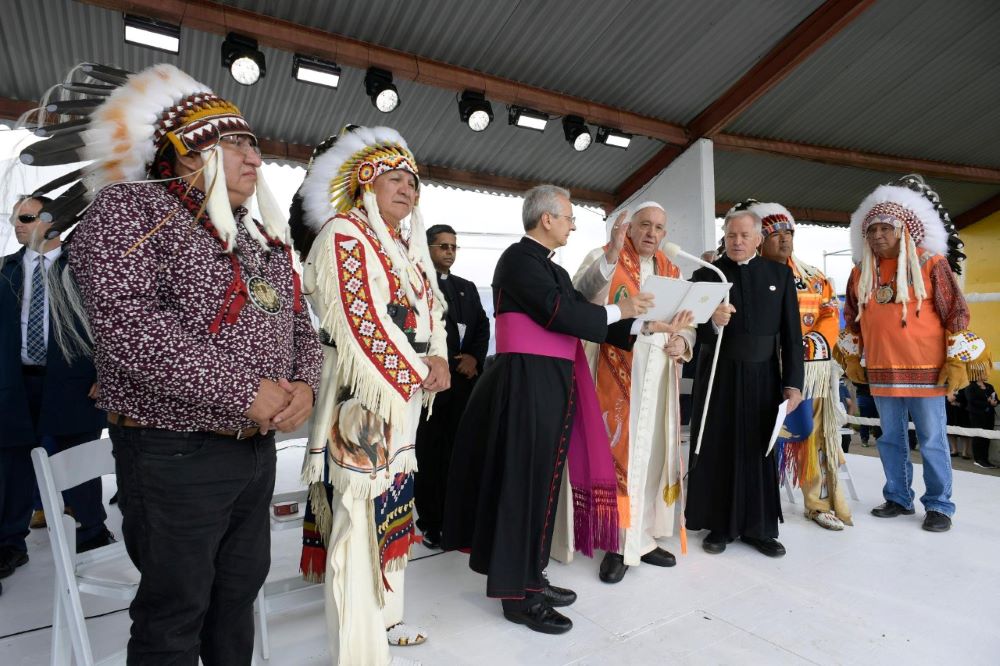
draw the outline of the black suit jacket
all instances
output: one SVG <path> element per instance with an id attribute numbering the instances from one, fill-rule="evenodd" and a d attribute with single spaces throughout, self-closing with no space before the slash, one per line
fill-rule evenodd
<path id="1" fill-rule="evenodd" d="M 476 358 L 478 372 L 482 372 L 485 359 L 489 348 L 490 330 L 489 320 L 482 305 L 476 285 L 472 282 L 450 273 L 445 280 L 438 273 L 438 284 L 448 303 L 445 321 L 447 337 L 449 364 L 453 374 L 457 365 L 456 355 L 463 353 L 471 355 Z M 466 325 L 464 337 L 460 336 L 458 324 Z"/>
<path id="2" fill-rule="evenodd" d="M 32 423 L 22 370 L 20 321 L 24 279 L 23 268 L 24 248 L 18 252 L 5 257 L 0 272 L 0 447 L 35 445 L 40 435 L 71 435 L 88 433 L 106 427 L 106 414 L 95 407 L 95 401 L 88 397 L 88 392 L 96 380 L 96 371 L 91 358 L 76 358 L 70 361 L 64 357 L 54 339 L 51 318 L 48 338 L 46 374 L 44 378 L 40 413 L 37 430 Z M 66 270 L 68 255 L 65 247 L 51 271 Z M 78 331 L 82 331 L 82 322 L 74 321 Z"/>

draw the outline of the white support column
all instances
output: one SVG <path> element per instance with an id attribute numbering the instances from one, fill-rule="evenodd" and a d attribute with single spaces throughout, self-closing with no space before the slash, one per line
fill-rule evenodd
<path id="1" fill-rule="evenodd" d="M 716 247 L 714 226 L 715 214 L 714 160 L 712 140 L 700 139 L 609 216 L 612 221 L 623 208 L 632 207 L 642 202 L 651 200 L 661 204 L 667 211 L 668 231 L 667 240 L 676 243 L 689 253 L 699 255 L 705 251 Z M 686 262 L 681 267 L 685 275 L 689 275 L 695 269 Z"/>

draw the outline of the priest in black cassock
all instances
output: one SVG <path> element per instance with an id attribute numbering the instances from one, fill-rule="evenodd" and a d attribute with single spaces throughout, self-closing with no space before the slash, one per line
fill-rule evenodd
<path id="1" fill-rule="evenodd" d="M 574 289 L 568 272 L 551 260 L 555 249 L 564 245 L 575 226 L 568 191 L 543 184 L 526 193 L 522 214 L 526 236 L 505 250 L 496 267 L 492 286 L 496 316 L 497 358 L 477 383 L 458 429 L 449 476 L 442 541 L 444 548 L 468 550 L 472 570 L 488 575 L 487 596 L 501 599 L 506 619 L 552 635 L 571 630 L 572 622 L 553 608 L 571 604 L 577 597 L 572 591 L 549 585 L 543 573 L 549 559 L 551 537 L 564 463 L 568 457 L 578 513 L 576 543 L 583 550 L 610 547 L 617 538 L 617 502 L 613 463 L 605 430 L 579 338 L 631 348 L 634 333 L 647 332 L 657 324 L 639 324 L 630 319 L 650 307 L 653 297 L 643 293 L 614 305 L 594 305 Z"/>
<path id="2" fill-rule="evenodd" d="M 490 325 L 475 284 L 451 272 L 458 250 L 457 235 L 451 225 L 439 224 L 427 229 L 428 250 L 436 271 L 439 288 L 447 302 L 445 322 L 451 383 L 449 390 L 437 392 L 429 417 L 425 407 L 416 436 L 415 449 L 419 470 L 414 479 L 414 497 L 417 516 L 416 524 L 423 534 L 423 544 L 430 548 L 439 548 L 449 467 L 458 424 L 477 380 L 483 369 L 489 346 Z"/>
<path id="3" fill-rule="evenodd" d="M 765 455 L 781 401 L 789 399 L 789 413 L 801 403 L 804 369 L 798 305 L 793 273 L 787 266 L 756 257 L 761 240 L 761 218 L 738 205 L 726 217 L 724 225 L 725 254 L 714 263 L 732 284 L 729 305 L 721 304 L 710 321 L 698 327 L 699 354 L 691 426 L 692 454 L 702 418 L 717 333 L 724 328 L 720 352 L 699 456 L 692 455 L 686 510 L 686 528 L 711 530 L 702 545 L 711 554 L 721 553 L 736 537 L 768 556 L 781 557 L 786 551 L 777 539 L 781 513 L 775 452 Z M 693 273 L 692 281 L 720 281 L 716 273 L 705 267 Z"/>

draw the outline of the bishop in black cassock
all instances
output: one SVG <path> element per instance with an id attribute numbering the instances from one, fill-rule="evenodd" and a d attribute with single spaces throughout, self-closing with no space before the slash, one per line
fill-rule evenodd
<path id="1" fill-rule="evenodd" d="M 726 217 L 726 254 L 714 263 L 732 284 L 730 302 L 735 311 L 725 325 L 713 388 L 699 456 L 692 455 L 702 418 L 719 324 L 712 320 L 698 327 L 699 354 L 691 423 L 692 457 L 685 517 L 687 529 L 710 529 L 703 545 L 707 553 L 720 553 L 737 537 L 769 556 L 782 556 L 785 548 L 776 540 L 781 513 L 775 452 L 765 455 L 781 401 L 789 397 L 791 409 L 801 400 L 804 372 L 799 313 L 793 274 L 787 266 L 754 256 L 760 241 L 760 219 L 751 213 L 737 212 Z M 705 267 L 693 273 L 692 281 L 720 281 L 716 273 Z"/>
<path id="2" fill-rule="evenodd" d="M 622 313 L 631 316 L 636 305 L 624 302 L 618 306 L 596 306 L 575 290 L 568 272 L 551 260 L 555 248 L 563 245 L 574 227 L 568 192 L 551 186 L 540 186 L 526 194 L 523 217 L 528 235 L 504 251 L 496 267 L 492 285 L 497 325 L 497 358 L 477 383 L 460 424 L 454 446 L 446 502 L 442 540 L 444 548 L 468 550 L 472 570 L 488 575 L 487 596 L 502 599 L 505 618 L 545 633 L 562 633 L 572 628 L 572 622 L 552 608 L 574 602 L 574 592 L 548 585 L 543 572 L 548 563 L 554 517 L 576 402 L 573 361 L 544 355 L 504 352 L 501 318 L 509 313 L 530 318 L 542 336 L 549 332 L 630 348 L 633 319 L 618 320 Z"/>

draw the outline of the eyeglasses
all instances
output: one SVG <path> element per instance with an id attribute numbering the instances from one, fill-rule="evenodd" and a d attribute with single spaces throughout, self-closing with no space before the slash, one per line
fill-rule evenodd
<path id="1" fill-rule="evenodd" d="M 248 156 L 252 153 L 258 157 L 261 157 L 261 151 L 255 139 L 247 135 L 228 135 L 220 138 L 220 143 L 225 146 L 226 145 L 239 151 Z"/>
<path id="2" fill-rule="evenodd" d="M 457 251 L 460 247 L 456 244 L 441 243 L 439 244 L 430 244 L 429 247 L 436 247 L 440 248 L 445 251 Z"/>
<path id="3" fill-rule="evenodd" d="M 19 214 L 16 219 L 21 223 L 25 224 L 29 224 L 37 220 L 39 216 L 35 214 Z"/>
<path id="4" fill-rule="evenodd" d="M 575 224 L 575 216 L 569 215 L 565 215 L 554 213 L 550 213 L 551 217 L 562 218 L 569 220 L 571 224 Z"/>

